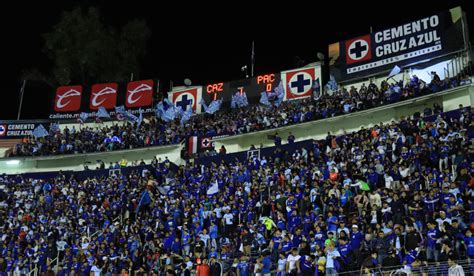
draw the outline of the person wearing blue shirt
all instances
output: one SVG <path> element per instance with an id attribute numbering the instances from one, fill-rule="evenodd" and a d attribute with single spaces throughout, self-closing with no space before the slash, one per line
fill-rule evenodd
<path id="1" fill-rule="evenodd" d="M 464 244 L 466 248 L 466 252 L 468 257 L 473 260 L 474 256 L 474 237 L 472 234 L 471 230 L 467 229 L 469 230 L 466 230 L 465 235 L 463 238 Z"/>
<path id="2" fill-rule="evenodd" d="M 288 235 L 286 235 L 283 241 L 281 250 L 286 253 L 285 254 L 287 256 L 293 247 L 292 241 L 290 239 Z"/>
<path id="3" fill-rule="evenodd" d="M 437 247 L 439 247 L 438 244 L 440 237 L 440 232 L 437 228 L 437 223 L 430 221 L 429 223 L 428 221 L 427 241 L 426 256 L 428 261 L 433 261 L 433 260 L 437 262 L 439 259 L 439 251 Z"/>
<path id="4" fill-rule="evenodd" d="M 187 230 L 183 226 L 183 229 L 181 237 L 181 244 L 183 249 L 183 253 L 185 256 L 189 256 L 190 248 L 191 236 Z"/>
<path id="5" fill-rule="evenodd" d="M 328 230 L 329 231 L 333 231 L 334 233 L 337 229 L 338 224 L 337 217 L 332 214 L 332 212 L 328 212 L 327 220 Z"/>
<path id="6" fill-rule="evenodd" d="M 354 224 L 353 226 L 352 224 L 352 231 L 350 237 L 350 245 L 356 257 L 358 258 L 360 254 L 360 250 L 362 242 L 364 239 L 364 235 L 358 230 L 358 226 Z"/>
<path id="7" fill-rule="evenodd" d="M 264 257 L 262 261 L 263 266 L 262 269 L 262 273 L 263 275 L 267 275 L 271 273 L 272 262 L 271 257 L 272 256 L 268 255 Z"/>
<path id="8" fill-rule="evenodd" d="M 352 249 L 350 244 L 347 239 L 348 238 L 340 238 L 339 241 L 338 249 L 345 264 L 346 265 L 350 264 L 352 261 L 352 254 L 351 256 Z"/>
<path id="9" fill-rule="evenodd" d="M 250 274 L 250 270 L 248 261 L 246 256 L 242 256 L 238 264 L 237 265 L 237 275 L 240 276 L 249 276 Z"/>

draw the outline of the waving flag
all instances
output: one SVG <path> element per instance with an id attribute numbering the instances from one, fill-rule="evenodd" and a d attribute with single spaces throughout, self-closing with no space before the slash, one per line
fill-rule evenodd
<path id="1" fill-rule="evenodd" d="M 130 122 L 138 122 L 138 117 L 127 111 L 126 110 L 124 106 L 123 105 L 121 106 L 115 107 L 115 108 L 117 115 L 117 119 L 121 120 L 125 120 L 124 119 Z"/>
<path id="2" fill-rule="evenodd" d="M 201 102 L 201 103 L 203 107 L 205 112 L 209 114 L 213 114 L 219 110 L 223 101 L 224 100 L 221 99 L 217 100 L 213 100 L 207 107 L 203 99 Z"/>
<path id="3" fill-rule="evenodd" d="M 265 92 L 261 92 L 261 94 L 260 103 L 266 106 L 270 106 L 271 104 L 268 98 L 267 92 L 263 91 Z"/>
<path id="4" fill-rule="evenodd" d="M 237 92 L 232 96 L 231 103 L 231 108 L 239 108 L 243 107 L 248 106 L 248 100 L 245 92 L 241 93 L 242 92 Z"/>
<path id="5" fill-rule="evenodd" d="M 182 126 L 190 119 L 193 113 L 193 111 L 192 107 L 188 106 L 187 110 L 185 111 L 183 111 L 181 107 L 178 107 L 178 108 L 181 118 L 180 122 Z"/>
<path id="6" fill-rule="evenodd" d="M 78 117 L 78 121 L 80 124 L 84 124 L 84 123 L 87 119 L 88 118 L 88 114 L 85 112 L 81 112 L 79 118 Z"/>
<path id="7" fill-rule="evenodd" d="M 170 101 L 166 98 L 165 99 L 157 104 L 156 111 L 156 116 L 160 118 L 164 121 L 167 122 L 171 121 L 175 119 L 179 113 L 179 109 Z"/>
<path id="8" fill-rule="evenodd" d="M 213 195 L 219 192 L 218 182 L 216 181 L 214 182 L 213 182 L 211 186 L 208 189 L 206 194 L 209 195 L 207 196 Z"/>
<path id="9" fill-rule="evenodd" d="M 326 85 L 327 88 L 332 91 L 337 91 L 338 89 L 338 85 L 336 81 L 334 76 L 332 75 L 330 75 L 330 79 Z"/>
<path id="10" fill-rule="evenodd" d="M 282 81 L 280 81 L 279 85 L 276 87 L 274 91 L 276 95 L 276 99 L 275 104 L 278 108 L 279 107 L 281 103 L 282 103 L 285 95 L 284 86 Z"/>
<path id="11" fill-rule="evenodd" d="M 238 106 L 237 105 L 236 103 L 237 101 L 236 97 L 239 92 L 235 93 L 237 94 L 232 95 L 231 102 L 231 108 L 234 109 Z"/>
<path id="12" fill-rule="evenodd" d="M 32 134 L 37 138 L 39 138 L 44 137 L 48 135 L 48 131 L 46 130 L 42 124 L 38 125 L 33 131 Z"/>
<path id="13" fill-rule="evenodd" d="M 209 108 L 208 107 L 205 102 L 204 99 L 201 99 L 200 105 L 201 104 L 204 111 L 205 111 Z"/>
<path id="14" fill-rule="evenodd" d="M 156 109 L 156 117 L 161 118 L 161 117 L 165 111 L 163 101 L 161 101 L 157 104 Z"/>
<path id="15" fill-rule="evenodd" d="M 139 116 L 136 122 L 137 122 L 137 127 L 138 129 L 143 121 L 143 111 L 140 107 L 139 112 Z"/>
<path id="16" fill-rule="evenodd" d="M 398 66 L 396 64 L 389 74 L 387 78 L 388 79 L 389 79 L 394 76 L 400 73 L 401 72 L 401 68 Z"/>
<path id="17" fill-rule="evenodd" d="M 148 190 L 146 190 L 142 192 L 141 198 L 138 204 L 136 212 L 138 213 L 141 207 L 147 205 L 151 204 L 151 198 Z"/>
<path id="18" fill-rule="evenodd" d="M 100 106 L 97 112 L 97 117 L 102 118 L 110 118 L 110 116 L 106 109 L 102 106 Z"/>

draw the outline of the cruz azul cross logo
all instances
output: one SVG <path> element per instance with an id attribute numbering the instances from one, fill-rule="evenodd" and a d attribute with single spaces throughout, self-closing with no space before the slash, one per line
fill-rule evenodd
<path id="1" fill-rule="evenodd" d="M 346 63 L 349 64 L 369 60 L 372 58 L 371 44 L 371 40 L 370 35 L 364 36 L 345 41 L 346 51 Z"/>
<path id="2" fill-rule="evenodd" d="M 101 106 L 106 109 L 110 109 L 116 106 L 116 98 L 118 86 L 117 83 L 107 83 L 103 84 L 97 84 L 93 85 L 91 89 L 90 106 L 90 110 L 98 110 Z"/>
<path id="3" fill-rule="evenodd" d="M 7 126 L 5 125 L 0 125 L 0 136 L 5 136 L 7 132 Z"/>
<path id="4" fill-rule="evenodd" d="M 172 95 L 172 101 L 177 107 L 181 107 L 183 111 L 187 110 L 188 106 L 191 106 L 193 111 L 196 111 L 196 107 L 197 101 L 198 91 L 196 87 L 192 89 L 176 92 L 175 91 Z"/>
<path id="5" fill-rule="evenodd" d="M 125 106 L 129 108 L 136 107 L 141 107 L 153 105 L 152 104 L 153 88 L 154 84 L 153 80 L 144 80 L 142 81 L 137 81 L 128 83 L 127 90 Z"/>
<path id="6" fill-rule="evenodd" d="M 56 112 L 60 112 L 77 111 L 80 107 L 81 104 L 82 86 L 61 86 L 63 87 L 58 87 L 56 91 L 56 95 L 54 105 L 54 109 Z"/>
<path id="7" fill-rule="evenodd" d="M 286 85 L 286 99 L 297 99 L 311 96 L 312 92 L 313 82 L 315 79 L 315 68 L 305 68 L 303 69 L 299 69 L 294 71 L 286 72 L 286 79 L 285 77 Z"/>
<path id="8" fill-rule="evenodd" d="M 211 139 L 210 137 L 205 137 L 201 139 L 201 149 L 206 149 L 214 147 L 214 143 Z"/>

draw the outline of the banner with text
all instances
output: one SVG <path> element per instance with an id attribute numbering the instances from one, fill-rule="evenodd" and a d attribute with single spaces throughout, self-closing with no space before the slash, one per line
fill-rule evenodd
<path id="1" fill-rule="evenodd" d="M 339 82 L 388 71 L 396 65 L 401 67 L 418 63 L 463 49 L 464 45 L 462 15 L 460 7 L 401 25 L 354 38 L 329 45 L 330 70 Z"/>
<path id="2" fill-rule="evenodd" d="M 46 131 L 49 131 L 50 123 L 46 121 L 42 122 L 37 121 L 33 122 L 22 121 L 21 123 L 11 122 L 0 122 L 0 139 L 20 139 L 24 137 L 33 135 L 33 130 L 40 125 L 43 125 Z"/>

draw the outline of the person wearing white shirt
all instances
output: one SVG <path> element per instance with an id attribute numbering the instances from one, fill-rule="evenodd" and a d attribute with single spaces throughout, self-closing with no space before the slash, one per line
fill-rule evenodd
<path id="1" fill-rule="evenodd" d="M 101 271 L 103 271 L 94 263 L 92 266 L 91 271 L 90 269 L 91 273 L 93 273 L 94 276 L 99 276 L 101 275 Z"/>
<path id="2" fill-rule="evenodd" d="M 298 261 L 300 260 L 301 256 L 298 254 L 297 249 L 298 248 L 293 248 L 292 251 L 292 253 L 288 255 L 286 262 L 286 272 L 289 274 L 295 275 L 300 272 L 299 269 Z"/>

